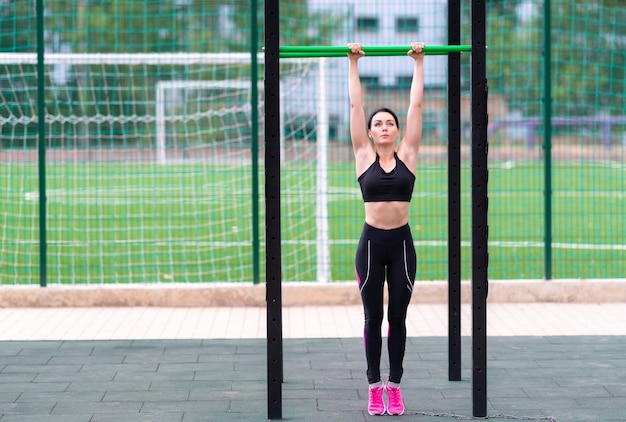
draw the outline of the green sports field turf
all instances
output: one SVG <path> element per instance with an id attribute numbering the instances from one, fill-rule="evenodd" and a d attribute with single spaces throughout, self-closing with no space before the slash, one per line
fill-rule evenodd
<path id="1" fill-rule="evenodd" d="M 47 167 L 47 254 L 49 283 L 78 284 L 162 282 L 250 282 L 253 278 L 252 203 L 251 170 L 248 165 L 172 164 L 51 163 Z M 553 169 L 553 278 L 618 278 L 626 274 L 625 169 L 623 165 L 556 162 Z M 494 279 L 542 278 L 544 265 L 544 195 L 542 162 L 495 163 L 490 169 L 489 192 L 489 278 Z M 36 165 L 0 164 L 0 176 L 5 183 L 0 188 L 1 249 L 0 276 L 2 284 L 38 284 L 39 270 L 39 218 L 38 171 Z M 282 170 L 282 237 L 283 281 L 316 281 L 316 208 L 315 169 L 312 163 L 286 164 Z M 419 167 L 411 210 L 410 221 L 418 254 L 418 280 L 443 280 L 447 278 L 447 175 L 445 167 Z M 353 254 L 363 221 L 363 208 L 352 164 L 329 164 L 328 201 L 331 271 L 334 281 L 354 280 Z M 470 171 L 463 168 L 462 225 L 463 280 L 471 278 L 471 222 Z M 261 168 L 259 218 L 261 279 L 264 279 L 264 188 Z"/>

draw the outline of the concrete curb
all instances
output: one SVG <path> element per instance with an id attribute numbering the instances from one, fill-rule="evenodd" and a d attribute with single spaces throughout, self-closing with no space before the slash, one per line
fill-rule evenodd
<path id="1" fill-rule="evenodd" d="M 199 285 L 170 285 L 158 284 L 119 286 L 50 286 L 43 288 L 36 286 L 0 286 L 0 308 L 19 307 L 197 307 L 230 307 L 265 306 L 265 285 L 211 283 Z M 626 302 L 626 279 L 597 280 L 556 280 L 490 281 L 488 298 L 489 302 L 508 302 L 587 303 Z M 360 304 L 359 289 L 351 282 L 325 284 L 311 283 L 284 283 L 282 287 L 283 306 L 335 306 Z M 412 303 L 448 303 L 448 287 L 446 282 L 422 282 L 415 285 Z M 471 282 L 462 282 L 461 294 L 463 303 L 471 303 Z"/>

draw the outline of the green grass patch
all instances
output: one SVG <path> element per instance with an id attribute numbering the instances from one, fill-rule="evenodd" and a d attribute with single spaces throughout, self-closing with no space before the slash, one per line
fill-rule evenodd
<path id="1" fill-rule="evenodd" d="M 66 163 L 47 165 L 47 272 L 49 284 L 77 284 L 173 282 L 249 282 L 253 281 L 252 177 L 249 165 L 216 165 L 192 163 L 175 165 Z M 622 277 L 626 273 L 624 167 L 601 164 L 555 163 L 553 173 L 552 219 L 545 216 L 543 165 L 537 161 L 490 168 L 489 193 L 489 277 L 493 279 L 535 279 L 544 277 L 546 226 L 552 225 L 553 278 L 589 278 Z M 0 170 L 2 181 L 0 211 L 2 246 L 0 280 L 2 284 L 38 284 L 39 270 L 39 183 L 36 165 L 2 164 Z M 315 281 L 317 272 L 316 227 L 315 214 L 317 198 L 315 168 L 312 163 L 286 164 L 282 170 L 281 205 L 283 281 Z M 447 278 L 447 170 L 442 166 L 419 168 L 409 220 L 418 250 L 418 280 L 443 280 Z M 354 280 L 354 253 L 364 219 L 363 206 L 352 163 L 330 165 L 328 175 L 328 207 L 332 280 Z M 468 168 L 462 170 L 462 278 L 471 278 L 471 182 Z M 259 208 L 259 256 L 264 279 L 265 216 L 263 177 L 261 169 Z"/>

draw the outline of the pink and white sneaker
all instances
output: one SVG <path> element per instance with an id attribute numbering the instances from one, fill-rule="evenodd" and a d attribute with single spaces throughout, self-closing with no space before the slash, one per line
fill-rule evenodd
<path id="1" fill-rule="evenodd" d="M 403 415 L 405 411 L 405 408 L 401 392 L 400 387 L 395 387 L 387 385 L 386 387 L 388 402 L 388 406 L 387 410 L 390 415 Z"/>
<path id="2" fill-rule="evenodd" d="M 382 386 L 369 387 L 368 400 L 368 413 L 371 415 L 384 415 L 386 410 L 385 403 L 383 399 L 383 394 L 385 390 L 385 385 L 380 385 Z"/>

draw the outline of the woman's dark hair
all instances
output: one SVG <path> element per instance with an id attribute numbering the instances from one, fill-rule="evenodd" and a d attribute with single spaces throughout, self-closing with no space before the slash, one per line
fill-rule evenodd
<path id="1" fill-rule="evenodd" d="M 388 108 L 384 107 L 382 107 L 375 110 L 370 114 L 367 125 L 368 129 L 371 129 L 371 126 L 374 115 L 375 115 L 380 112 L 386 112 L 392 115 L 395 121 L 397 127 L 400 129 L 399 121 L 397 116 L 393 111 Z"/>

